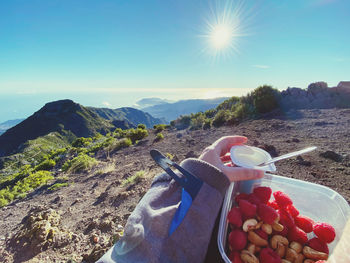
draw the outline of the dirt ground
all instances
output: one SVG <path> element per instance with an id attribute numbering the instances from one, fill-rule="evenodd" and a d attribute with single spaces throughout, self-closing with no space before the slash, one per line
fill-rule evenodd
<path id="1" fill-rule="evenodd" d="M 149 136 L 137 145 L 110 154 L 100 153 L 98 157 L 100 163 L 90 171 L 82 174 L 70 175 L 71 185 L 50 193 L 44 186 L 25 198 L 0 209 L 0 262 L 93 262 L 107 250 L 120 235 L 128 217 L 149 187 L 154 176 L 162 171 L 149 156 L 149 151 L 154 148 L 172 155 L 174 161 L 179 162 L 189 157 L 198 157 L 204 148 L 223 136 L 236 134 L 249 137 L 248 144 L 264 148 L 274 155 L 279 155 L 313 145 L 318 147 L 317 150 L 301 157 L 288 159 L 276 163 L 278 174 L 324 185 L 338 192 L 349 202 L 350 198 L 350 109 L 333 109 L 329 110 L 307 110 L 287 112 L 257 120 L 246 121 L 236 126 L 224 127 L 193 131 L 186 130 L 178 131 L 172 130 L 163 132 L 165 139 L 155 143 L 155 135 L 152 130 Z M 43 218 L 44 211 L 48 211 L 47 222 L 61 234 L 54 242 L 39 243 L 40 237 L 34 242 L 28 228 L 34 218 Z M 122 181 L 141 170 L 146 173 L 140 182 L 133 185 L 123 186 Z M 27 215 L 33 215 L 29 220 Z"/>

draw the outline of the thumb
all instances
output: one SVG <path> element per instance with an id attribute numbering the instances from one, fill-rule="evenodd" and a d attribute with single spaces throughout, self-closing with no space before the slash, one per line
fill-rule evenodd
<path id="1" fill-rule="evenodd" d="M 223 167 L 221 167 L 222 172 L 227 176 L 230 181 L 231 182 L 235 181 L 250 180 L 259 179 L 263 177 L 264 175 L 264 171 L 253 169 L 244 168 L 240 167 L 230 167 L 223 165 Z"/>

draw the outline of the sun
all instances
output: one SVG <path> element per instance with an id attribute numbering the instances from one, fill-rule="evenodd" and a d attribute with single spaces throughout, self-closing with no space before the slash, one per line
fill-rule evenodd
<path id="1" fill-rule="evenodd" d="M 222 57 L 227 58 L 234 54 L 238 53 L 238 39 L 246 34 L 245 30 L 246 28 L 246 22 L 247 18 L 246 9 L 242 1 L 238 0 L 237 1 L 229 0 L 222 1 L 218 0 L 214 1 L 214 6 L 210 6 L 209 10 L 210 10 L 209 14 L 205 18 L 206 24 L 200 37 L 204 38 L 206 45 L 202 50 L 204 53 L 208 53 L 215 59 Z"/>
<path id="2" fill-rule="evenodd" d="M 214 26 L 213 27 L 212 32 L 210 32 L 210 39 L 214 48 L 217 49 L 221 49 L 225 48 L 229 46 L 232 40 L 233 34 L 234 36 L 232 28 L 230 28 L 230 26 L 226 24 L 219 24 Z"/>

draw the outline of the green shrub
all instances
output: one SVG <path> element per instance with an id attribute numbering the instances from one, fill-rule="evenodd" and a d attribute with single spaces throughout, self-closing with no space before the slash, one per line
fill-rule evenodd
<path id="1" fill-rule="evenodd" d="M 166 129 L 167 127 L 167 125 L 163 124 L 157 124 L 159 125 L 154 125 L 153 129 L 154 128 L 155 129 L 155 133 L 161 132 L 162 131 Z"/>
<path id="2" fill-rule="evenodd" d="M 138 124 L 137 128 L 144 129 L 146 129 L 146 125 L 142 124 Z"/>
<path id="3" fill-rule="evenodd" d="M 57 163 L 53 160 L 51 159 L 47 159 L 45 160 L 38 165 L 34 167 L 34 171 L 45 170 L 51 170 L 56 164 Z"/>
<path id="4" fill-rule="evenodd" d="M 201 129 L 206 119 L 204 114 L 200 112 L 200 113 L 195 114 L 191 114 L 191 119 L 190 128 L 193 130 Z"/>
<path id="5" fill-rule="evenodd" d="M 175 121 L 175 128 L 179 130 L 185 129 L 189 127 L 191 123 L 191 116 L 187 115 L 183 116 L 181 116 L 177 119 Z"/>
<path id="6" fill-rule="evenodd" d="M 164 139 L 164 135 L 162 133 L 158 133 L 156 136 L 156 141 L 160 141 L 160 140 Z"/>
<path id="7" fill-rule="evenodd" d="M 88 138 L 80 137 L 73 141 L 72 146 L 75 147 L 86 147 L 90 145 L 92 141 L 92 138 Z"/>
<path id="8" fill-rule="evenodd" d="M 206 130 L 211 128 L 211 120 L 210 119 L 206 119 L 203 124 L 202 129 Z"/>
<path id="9" fill-rule="evenodd" d="M 136 129 L 128 129 L 127 132 L 126 137 L 128 138 L 134 143 L 138 140 L 140 140 L 148 136 L 148 131 L 145 129 L 138 128 Z"/>
<path id="10" fill-rule="evenodd" d="M 67 182 L 63 182 L 65 183 L 56 183 L 48 188 L 50 191 L 54 191 L 60 188 L 68 186 L 70 184 Z"/>
<path id="11" fill-rule="evenodd" d="M 228 119 L 230 115 L 230 112 L 226 110 L 219 110 L 213 119 L 212 124 L 215 127 L 219 127 L 225 124 Z"/>
<path id="12" fill-rule="evenodd" d="M 278 90 L 273 89 L 271 86 L 265 85 L 259 87 L 252 92 L 253 102 L 255 108 L 258 113 L 266 113 L 271 111 L 277 108 L 278 106 L 278 99 L 277 97 L 279 93 Z"/>
<path id="13" fill-rule="evenodd" d="M 204 114 L 206 118 L 213 118 L 215 115 L 217 111 L 216 109 L 210 109 L 206 111 L 205 110 Z"/>
<path id="14" fill-rule="evenodd" d="M 65 171 L 73 173 L 79 172 L 92 168 L 97 162 L 95 158 L 91 157 L 84 153 L 80 153 L 79 155 L 71 160 L 66 161 L 63 165 L 62 168 L 63 171 Z"/>
<path id="15" fill-rule="evenodd" d="M 135 174 L 129 177 L 123 181 L 121 185 L 122 187 L 135 184 L 140 182 L 144 177 L 145 173 L 146 172 L 142 170 L 135 173 Z"/>
<path id="16" fill-rule="evenodd" d="M 107 151 L 112 152 L 118 150 L 122 148 L 126 148 L 132 145 L 132 143 L 131 139 L 127 138 L 123 138 L 119 140 L 117 140 L 106 149 Z"/>

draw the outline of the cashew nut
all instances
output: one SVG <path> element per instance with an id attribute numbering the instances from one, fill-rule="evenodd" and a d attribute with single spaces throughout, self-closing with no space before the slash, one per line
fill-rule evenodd
<path id="1" fill-rule="evenodd" d="M 290 260 L 288 261 L 294 262 L 298 257 L 298 253 L 294 250 L 290 248 L 287 248 L 285 259 Z"/>
<path id="2" fill-rule="evenodd" d="M 242 250 L 241 255 L 240 254 L 241 260 L 245 263 L 259 263 L 259 261 L 254 254 L 247 250 Z"/>
<path id="3" fill-rule="evenodd" d="M 315 263 L 315 261 L 310 259 L 306 259 L 306 261 L 305 259 L 303 263 Z"/>
<path id="4" fill-rule="evenodd" d="M 257 246 L 253 245 L 255 244 L 249 243 L 247 247 L 247 250 L 252 253 L 254 254 L 255 252 L 255 247 Z"/>
<path id="5" fill-rule="evenodd" d="M 303 254 L 298 254 L 298 256 L 294 262 L 295 263 L 303 263 L 304 258 L 305 258 Z"/>
<path id="6" fill-rule="evenodd" d="M 264 247 L 268 245 L 268 241 L 262 238 L 257 234 L 253 231 L 249 231 L 248 234 L 248 239 L 249 241 L 257 246 Z"/>
<path id="7" fill-rule="evenodd" d="M 255 227 L 258 223 L 256 219 L 250 219 L 246 220 L 243 224 L 243 231 L 248 232 L 250 230 L 255 229 Z"/>
<path id="8" fill-rule="evenodd" d="M 269 235 L 272 233 L 272 226 L 268 224 L 262 224 L 262 227 L 261 227 L 264 232 Z"/>
<path id="9" fill-rule="evenodd" d="M 281 243 L 277 243 L 277 249 L 275 251 L 282 259 L 285 255 L 286 251 L 286 246 L 285 246 Z"/>
<path id="10" fill-rule="evenodd" d="M 288 247 L 289 243 L 288 239 L 280 235 L 274 235 L 271 239 L 270 244 L 272 249 L 276 249 L 278 245 L 278 243 L 280 243 L 285 246 Z"/>
<path id="11" fill-rule="evenodd" d="M 263 224 L 263 221 L 260 221 L 255 227 L 255 229 L 259 229 Z"/>
<path id="12" fill-rule="evenodd" d="M 283 225 L 276 222 L 274 222 L 272 226 L 273 230 L 278 231 L 276 232 L 280 232 L 283 231 L 284 227 Z"/>
<path id="13" fill-rule="evenodd" d="M 282 258 L 281 263 L 293 263 L 288 260 L 284 259 L 283 259 Z"/>
<path id="14" fill-rule="evenodd" d="M 290 248 L 291 248 L 297 252 L 298 254 L 302 252 L 303 248 L 301 244 L 297 242 L 293 241 L 290 243 Z"/>
<path id="15" fill-rule="evenodd" d="M 328 254 L 321 252 L 318 251 L 311 248 L 307 246 L 306 245 L 303 249 L 303 254 L 304 254 L 306 258 L 317 260 L 324 260 L 328 259 Z"/>

